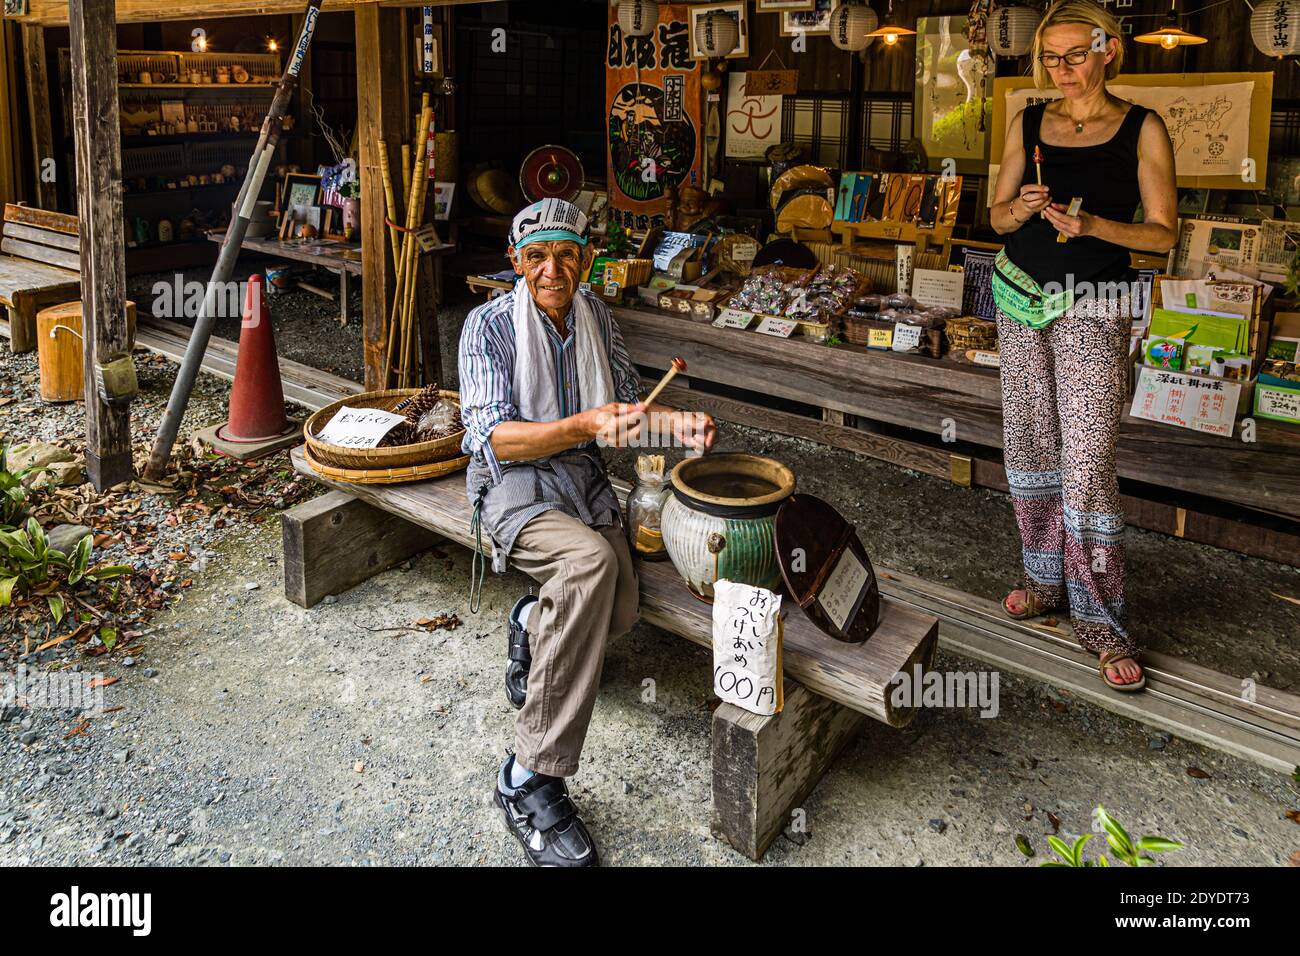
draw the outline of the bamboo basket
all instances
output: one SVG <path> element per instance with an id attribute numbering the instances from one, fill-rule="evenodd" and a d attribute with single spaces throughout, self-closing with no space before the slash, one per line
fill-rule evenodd
<path id="1" fill-rule="evenodd" d="M 997 323 L 971 316 L 965 316 L 947 321 L 945 331 L 950 351 L 963 352 L 971 349 L 997 351 Z"/>
<path id="2" fill-rule="evenodd" d="M 320 409 L 306 420 L 304 434 L 311 457 L 321 465 L 346 469 L 391 469 L 440 463 L 460 456 L 460 448 L 464 435 L 464 428 L 444 438 L 410 445 L 370 448 L 348 448 L 319 440 L 316 436 L 341 407 L 372 408 L 394 411 L 401 402 L 418 394 L 421 389 L 407 388 L 361 393 L 332 403 Z M 440 397 L 451 399 L 459 406 L 459 392 L 439 390 Z M 411 477 L 397 480 L 416 480 Z"/>
<path id="3" fill-rule="evenodd" d="M 319 474 L 330 479 L 355 484 L 393 484 L 432 479 L 464 469 L 470 460 L 468 455 L 417 465 L 364 469 L 335 467 L 318 462 L 308 448 L 304 456 L 308 465 Z"/>

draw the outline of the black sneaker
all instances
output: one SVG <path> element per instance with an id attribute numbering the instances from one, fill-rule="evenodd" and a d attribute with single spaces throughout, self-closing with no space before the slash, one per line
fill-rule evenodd
<path id="1" fill-rule="evenodd" d="M 598 866 L 597 850 L 570 797 L 564 779 L 536 773 L 516 789 L 509 786 L 510 773 L 515 759 L 511 753 L 499 773 L 494 800 L 502 810 L 508 827 L 523 845 L 531 864 L 538 866 L 571 867 Z"/>
<path id="2" fill-rule="evenodd" d="M 531 664 L 531 657 L 528 632 L 515 621 L 519 613 L 527 604 L 535 602 L 537 598 L 533 595 L 526 595 L 518 600 L 508 615 L 508 657 L 505 673 L 505 686 L 507 699 L 516 710 L 522 708 L 526 700 L 528 675 Z"/>

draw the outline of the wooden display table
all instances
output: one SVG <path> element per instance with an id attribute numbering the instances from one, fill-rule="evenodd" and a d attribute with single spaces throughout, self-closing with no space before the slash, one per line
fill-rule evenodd
<path id="1" fill-rule="evenodd" d="M 1003 440 L 999 371 L 961 363 L 851 346 L 828 346 L 733 329 L 723 329 L 652 310 L 616 306 L 614 312 L 634 363 L 656 370 L 666 370 L 675 355 L 687 359 L 692 387 L 702 392 L 670 389 L 669 404 L 694 401 L 694 406 L 724 419 L 807 437 L 846 447 L 931 473 L 959 473 L 963 464 L 968 485 L 972 470 L 986 472 L 981 485 L 1006 488 L 998 459 Z M 1120 477 L 1286 517 L 1293 521 L 1300 519 L 1300 429 L 1256 419 L 1252 443 L 1134 419 L 1126 413 L 1122 419 L 1117 458 Z M 794 401 L 834 413 L 903 427 L 961 443 L 965 456 L 934 445 L 916 444 L 802 418 L 808 428 L 792 432 L 785 426 L 801 416 L 760 407 L 764 394 Z M 754 398 L 708 396 L 708 382 L 748 391 Z M 971 459 L 972 445 L 997 450 L 984 461 Z"/>

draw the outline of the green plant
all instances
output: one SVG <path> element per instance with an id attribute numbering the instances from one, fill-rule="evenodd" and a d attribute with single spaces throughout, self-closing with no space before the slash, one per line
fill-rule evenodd
<path id="1" fill-rule="evenodd" d="M 82 538 L 70 555 L 49 546 L 48 538 L 34 518 L 29 518 L 24 529 L 0 531 L 0 607 L 9 606 L 17 593 L 25 592 L 35 596 L 45 596 L 55 623 L 61 621 L 65 604 L 63 597 L 56 592 L 63 587 L 74 588 L 84 580 L 96 584 L 128 573 L 133 569 L 128 565 L 111 565 L 89 566 L 92 544 L 90 536 Z"/>
<path id="2" fill-rule="evenodd" d="M 1099 804 L 1094 812 L 1095 818 L 1102 826 L 1107 841 L 1116 859 L 1132 867 L 1152 866 L 1155 862 L 1154 857 L 1143 854 L 1167 852 L 1184 848 L 1182 843 L 1156 835 L 1143 836 L 1135 842 L 1118 822 L 1106 812 Z M 1047 867 L 1107 867 L 1111 865 L 1104 853 L 1100 854 L 1095 862 L 1083 859 L 1083 849 L 1094 834 L 1086 833 L 1078 837 L 1072 846 L 1056 836 L 1048 836 L 1048 843 L 1060 859 L 1044 861 L 1040 866 Z"/>
<path id="3" fill-rule="evenodd" d="M 608 222 L 606 236 L 606 254 L 615 258 L 623 258 L 632 248 L 631 238 L 621 224 L 611 218 Z"/>
<path id="4" fill-rule="evenodd" d="M 26 513 L 26 504 L 29 493 L 24 483 L 26 478 L 46 470 L 42 467 L 34 467 L 15 472 L 9 472 L 7 462 L 8 446 L 2 446 L 0 450 L 0 529 L 14 528 L 21 522 Z"/>

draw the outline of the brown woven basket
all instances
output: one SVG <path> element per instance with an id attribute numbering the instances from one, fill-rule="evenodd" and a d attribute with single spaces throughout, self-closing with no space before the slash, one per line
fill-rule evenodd
<path id="1" fill-rule="evenodd" d="M 417 395 L 421 389 L 407 388 L 360 393 L 335 402 L 320 409 L 307 419 L 304 428 L 306 443 L 312 457 L 320 464 L 344 469 L 384 469 L 423 465 L 459 457 L 464 428 L 444 438 L 410 445 L 370 448 L 348 448 L 319 440 L 316 436 L 341 407 L 375 408 L 391 411 L 404 400 Z M 440 397 L 454 400 L 459 408 L 459 392 L 440 390 Z"/>
<path id="2" fill-rule="evenodd" d="M 944 331 L 952 351 L 963 351 L 971 349 L 997 350 L 997 328 L 996 323 L 974 317 L 967 316 L 962 318 L 949 320 Z"/>
<path id="3" fill-rule="evenodd" d="M 469 455 L 418 465 L 369 469 L 343 468 L 322 464 L 314 459 L 308 449 L 304 455 L 305 461 L 314 471 L 329 479 L 355 484 L 392 484 L 432 479 L 464 469 L 470 460 Z"/>

